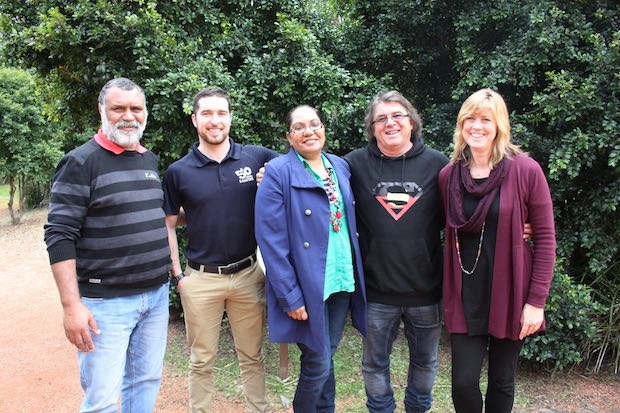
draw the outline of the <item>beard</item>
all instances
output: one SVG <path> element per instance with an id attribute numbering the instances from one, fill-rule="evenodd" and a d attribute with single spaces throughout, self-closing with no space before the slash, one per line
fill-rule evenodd
<path id="1" fill-rule="evenodd" d="M 205 131 L 198 131 L 199 139 L 210 145 L 217 145 L 221 144 L 228 139 L 228 134 L 226 133 L 222 133 L 216 136 L 211 136 Z"/>
<path id="2" fill-rule="evenodd" d="M 111 123 L 103 110 L 101 114 L 102 124 L 102 129 L 105 136 L 111 141 L 124 148 L 133 148 L 140 140 L 146 127 L 146 117 L 143 124 L 141 124 L 136 120 L 130 121 L 120 121 L 114 124 Z M 120 129 L 125 127 L 137 127 L 137 130 L 129 131 L 124 131 Z"/>

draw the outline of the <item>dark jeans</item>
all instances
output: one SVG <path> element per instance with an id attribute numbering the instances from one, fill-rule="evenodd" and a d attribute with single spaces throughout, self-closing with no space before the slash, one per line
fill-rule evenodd
<path id="1" fill-rule="evenodd" d="M 514 397 L 515 379 L 518 359 L 522 342 L 506 339 L 498 339 L 486 335 L 482 336 L 469 336 L 465 334 L 451 334 L 452 364 L 452 397 L 454 406 L 457 413 L 482 413 L 483 402 L 479 384 L 483 359 L 488 353 L 488 385 L 484 405 L 486 413 L 511 413 Z"/>
<path id="2" fill-rule="evenodd" d="M 321 352 L 317 353 L 303 344 L 298 343 L 301 353 L 300 359 L 301 365 L 299 379 L 293 402 L 294 413 L 333 413 L 335 409 L 335 384 L 333 362 L 333 356 L 341 340 L 348 313 L 351 297 L 350 293 L 342 292 L 331 295 L 325 302 L 324 308 L 325 326 L 326 348 Z"/>
<path id="3" fill-rule="evenodd" d="M 367 397 L 367 408 L 372 413 L 392 413 L 396 408 L 390 379 L 390 356 L 393 344 L 398 334 L 401 320 L 404 322 L 404 330 L 409 349 L 409 366 L 405 399 L 405 408 L 407 413 L 417 413 L 429 410 L 432 402 L 432 388 L 438 368 L 438 348 L 441 331 L 439 304 L 417 307 L 401 307 L 372 302 L 368 304 L 368 335 L 364 340 L 362 369 Z"/>

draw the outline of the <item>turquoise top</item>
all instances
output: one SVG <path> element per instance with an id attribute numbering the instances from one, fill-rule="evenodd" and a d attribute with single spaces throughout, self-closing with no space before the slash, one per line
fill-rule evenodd
<path id="1" fill-rule="evenodd" d="M 339 225 L 339 231 L 335 231 L 332 223 L 328 221 L 329 229 L 329 233 L 328 248 L 325 269 L 324 294 L 324 302 L 332 294 L 343 291 L 348 292 L 354 292 L 355 287 L 352 250 L 350 242 L 348 225 L 343 201 L 336 174 L 329 160 L 321 153 L 321 158 L 324 166 L 330 173 L 333 178 L 335 189 L 335 196 L 339 201 L 341 206 L 340 210 L 342 214 Z M 325 189 L 326 183 L 311 167 L 307 161 L 300 155 L 296 152 L 298 157 L 304 166 L 309 172 Z M 330 210 L 334 215 L 337 210 L 335 204 L 330 201 Z"/>

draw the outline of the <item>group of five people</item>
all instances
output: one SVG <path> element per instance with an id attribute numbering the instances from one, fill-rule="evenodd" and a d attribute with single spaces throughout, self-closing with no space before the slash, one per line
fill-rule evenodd
<path id="1" fill-rule="evenodd" d="M 261 353 L 266 304 L 271 341 L 298 343 L 301 366 L 293 406 L 294 412 L 335 412 L 334 354 L 341 339 L 348 315 L 363 337 L 362 370 L 369 412 L 394 412 L 396 405 L 390 380 L 390 355 L 402 322 L 409 349 L 409 369 L 404 403 L 406 412 L 426 412 L 431 407 L 443 313 L 451 343 L 453 403 L 458 412 L 508 412 L 512 409 L 517 359 L 524 337 L 544 330 L 543 310 L 552 278 L 555 253 L 553 213 L 548 185 L 540 166 L 511 142 L 507 107 L 499 93 L 486 88 L 469 96 L 458 113 L 452 160 L 423 144 L 421 116 L 406 98 L 396 91 L 382 92 L 368 105 L 364 122 L 369 144 L 341 158 L 325 152 L 326 134 L 318 110 L 305 104 L 292 109 L 286 119 L 289 152 L 281 156 L 266 148 L 236 143 L 229 136 L 232 119 L 229 94 L 217 87 L 205 88 L 194 97 L 192 119 L 199 139 L 188 154 L 167 169 L 161 186 L 155 156 L 140 145 L 148 114 L 143 90 L 129 79 L 117 78 L 105 84 L 98 98 L 102 127 L 93 139 L 63 157 L 54 176 L 45 239 L 64 311 L 66 337 L 78 348 L 84 412 L 116 412 L 119 394 L 122 412 L 151 412 L 160 384 L 166 338 L 169 272 L 180 294 L 191 352 L 189 369 L 190 411 L 213 412 L 213 372 L 224 310 L 230 322 L 248 411 L 266 412 L 265 375 Z M 185 270 L 181 267 L 176 231 L 178 224 L 186 224 Z M 479 382 L 484 356 L 489 360 L 487 395 L 483 403 Z M 257 244 L 265 262 L 266 278 L 257 262 Z M 529 223 L 536 241 L 523 239 Z M 440 231 L 445 228 L 443 249 Z"/>

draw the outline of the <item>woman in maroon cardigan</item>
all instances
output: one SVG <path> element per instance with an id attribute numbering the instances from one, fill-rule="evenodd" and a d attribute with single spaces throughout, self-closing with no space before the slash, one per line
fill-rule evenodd
<path id="1" fill-rule="evenodd" d="M 506 104 L 498 93 L 490 89 L 482 89 L 471 95 L 463 104 L 458 115 L 454 136 L 455 147 L 450 163 L 440 172 L 439 181 L 443 204 L 446 215 L 443 298 L 445 325 L 451 336 L 452 358 L 452 398 L 457 413 L 482 411 L 483 401 L 479 385 L 483 358 L 488 355 L 488 386 L 484 404 L 486 413 L 510 412 L 513 404 L 516 366 L 523 338 L 544 330 L 544 307 L 552 279 L 555 257 L 555 235 L 551 197 L 548 185 L 539 164 L 510 142 L 510 126 Z M 531 245 L 523 239 L 524 222 L 530 222 L 536 241 Z"/>

